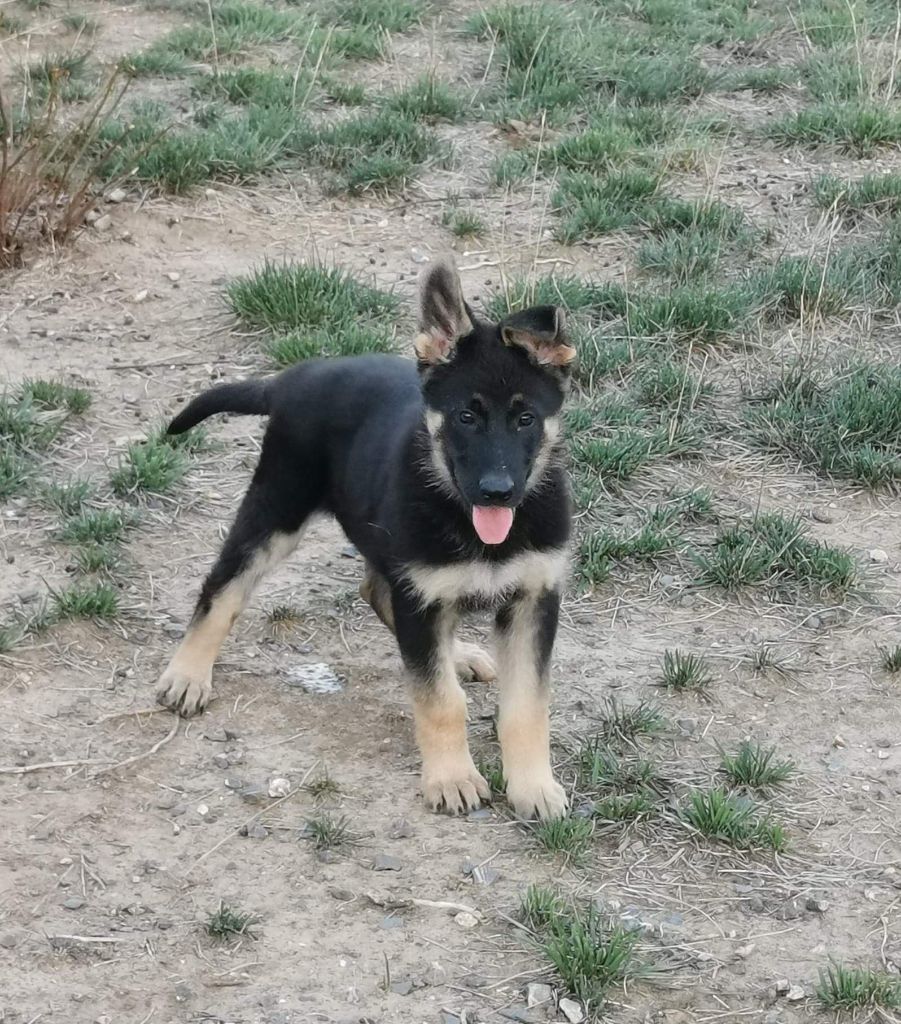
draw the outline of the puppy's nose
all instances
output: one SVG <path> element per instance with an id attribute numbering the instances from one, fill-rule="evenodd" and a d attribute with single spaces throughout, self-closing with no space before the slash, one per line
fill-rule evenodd
<path id="1" fill-rule="evenodd" d="M 502 504 L 508 502 L 512 496 L 514 488 L 514 483 L 511 477 L 505 473 L 487 473 L 480 479 L 479 486 L 482 499 L 488 504 Z"/>

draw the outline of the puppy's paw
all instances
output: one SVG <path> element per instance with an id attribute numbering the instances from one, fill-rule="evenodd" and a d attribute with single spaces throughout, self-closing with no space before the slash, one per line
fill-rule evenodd
<path id="1" fill-rule="evenodd" d="M 190 717 L 203 711 L 212 697 L 211 671 L 201 674 L 192 673 L 169 666 L 161 676 L 156 695 L 158 703 L 176 712 L 183 717 Z"/>
<path id="2" fill-rule="evenodd" d="M 445 758 L 423 767 L 422 790 L 426 805 L 433 811 L 445 811 L 451 814 L 457 814 L 480 808 L 482 801 L 490 801 L 491 793 L 490 788 L 469 757 L 456 759 Z"/>
<path id="3" fill-rule="evenodd" d="M 524 820 L 533 820 L 537 819 L 548 820 L 562 817 L 567 811 L 567 799 L 563 787 L 555 781 L 549 770 L 540 774 L 526 775 L 521 774 L 517 777 L 508 778 L 506 791 L 508 800 L 518 817 Z"/>
<path id="4" fill-rule="evenodd" d="M 458 675 L 465 680 L 471 679 L 487 683 L 496 680 L 497 676 L 496 665 L 493 657 L 477 645 L 466 641 L 456 640 L 454 650 L 455 667 Z"/>

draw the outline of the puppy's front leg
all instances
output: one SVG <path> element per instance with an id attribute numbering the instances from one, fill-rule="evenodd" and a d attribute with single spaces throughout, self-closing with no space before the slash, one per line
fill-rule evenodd
<path id="1" fill-rule="evenodd" d="M 490 799 L 490 788 L 475 767 L 468 747 L 466 697 L 458 681 L 454 660 L 454 631 L 456 616 L 455 610 L 438 603 L 421 608 L 413 597 L 399 587 L 391 590 L 396 637 L 411 680 L 416 739 L 423 759 L 422 790 L 426 802 L 432 809 L 458 813 L 480 806 L 482 799 Z"/>
<path id="2" fill-rule="evenodd" d="M 566 811 L 566 797 L 563 789 L 554 779 L 550 761 L 549 728 L 549 664 L 556 632 L 560 597 L 555 589 L 538 594 L 520 594 L 499 610 L 496 621 L 499 687 L 500 691 L 498 729 L 508 799 L 519 816 L 527 819 L 560 817 Z"/>

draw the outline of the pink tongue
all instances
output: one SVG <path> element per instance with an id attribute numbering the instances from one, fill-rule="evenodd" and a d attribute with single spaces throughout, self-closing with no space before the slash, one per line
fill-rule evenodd
<path id="1" fill-rule="evenodd" d="M 506 539 L 512 526 L 514 514 L 511 508 L 474 506 L 472 510 L 472 518 L 474 527 L 481 541 L 486 544 L 500 544 Z"/>

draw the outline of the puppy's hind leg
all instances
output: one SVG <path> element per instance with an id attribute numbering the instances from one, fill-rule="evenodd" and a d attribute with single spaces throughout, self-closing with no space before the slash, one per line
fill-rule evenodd
<path id="1" fill-rule="evenodd" d="M 492 682 L 496 677 L 496 669 L 494 660 L 487 652 L 475 644 L 455 638 L 453 649 L 453 658 L 457 675 L 466 680 L 472 679 L 482 682 Z M 395 627 L 390 585 L 385 578 L 367 562 L 364 578 L 360 586 L 361 597 L 370 604 L 379 619 L 395 634 Z"/>
<path id="2" fill-rule="evenodd" d="M 286 490 L 284 484 L 285 466 L 275 467 L 264 446 L 260 464 L 214 567 L 205 581 L 187 632 L 159 680 L 157 700 L 187 718 L 206 708 L 212 694 L 212 668 L 223 642 L 260 580 L 295 549 L 305 520 L 318 503 L 318 493 L 308 481 L 315 474 L 309 473 L 307 488 Z"/>

